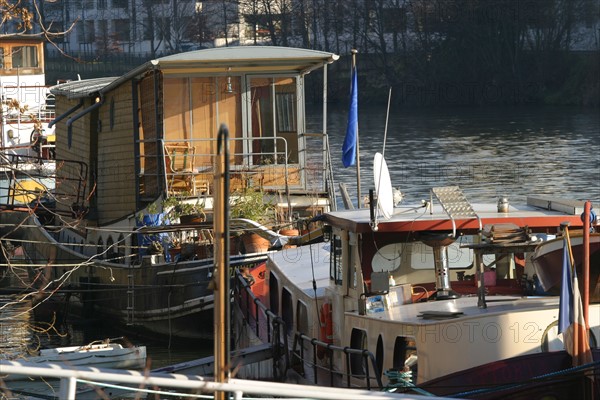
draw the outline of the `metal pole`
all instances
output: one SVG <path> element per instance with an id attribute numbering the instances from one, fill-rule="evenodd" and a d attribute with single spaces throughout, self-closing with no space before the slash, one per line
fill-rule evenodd
<path id="1" fill-rule="evenodd" d="M 583 220 L 583 262 L 582 266 L 583 272 L 583 313 L 586 326 L 585 325 L 586 332 L 589 331 L 588 312 L 589 314 L 589 302 L 590 266 L 590 224 L 591 202 L 586 200 L 584 207 Z"/>
<path id="2" fill-rule="evenodd" d="M 572 251 L 569 229 L 569 222 L 561 224 L 564 231 L 563 235 L 565 236 L 567 249 L 571 268 L 572 270 L 568 272 L 570 273 L 568 278 L 572 280 L 573 271 L 575 268 L 575 263 Z M 573 335 L 573 351 L 579 348 L 578 341 L 579 343 L 579 336 L 576 331 Z M 575 360 L 575 354 L 571 357 Z M 579 288 L 573 288 L 573 290 L 577 290 Z"/>
<path id="3" fill-rule="evenodd" d="M 216 173 L 214 183 L 214 210 L 215 262 L 213 279 L 214 297 L 214 370 L 215 383 L 228 382 L 229 378 L 230 356 L 229 346 L 230 338 L 229 326 L 230 310 L 229 264 L 229 157 L 228 128 L 222 123 L 218 133 L 218 147 L 216 164 Z M 215 400 L 224 400 L 228 397 L 226 392 L 215 392 Z"/>
<path id="4" fill-rule="evenodd" d="M 357 199 L 358 201 L 357 208 L 361 208 L 361 188 L 360 167 L 360 159 L 359 154 L 360 156 L 359 143 L 360 143 L 359 138 L 359 129 L 357 123 L 356 132 L 356 160 L 357 182 Z M 359 51 L 355 49 L 351 49 L 352 57 L 352 72 L 355 68 L 356 64 L 356 55 Z M 358 88 L 355 89 L 358 90 Z M 358 109 L 357 112 L 358 115 Z"/>

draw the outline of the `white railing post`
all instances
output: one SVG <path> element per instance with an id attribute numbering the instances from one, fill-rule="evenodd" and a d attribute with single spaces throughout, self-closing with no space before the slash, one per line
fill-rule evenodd
<path id="1" fill-rule="evenodd" d="M 72 376 L 68 377 L 65 377 L 60 380 L 60 390 L 59 395 L 60 399 L 69 400 L 75 400 L 76 392 L 76 385 L 77 379 Z"/>

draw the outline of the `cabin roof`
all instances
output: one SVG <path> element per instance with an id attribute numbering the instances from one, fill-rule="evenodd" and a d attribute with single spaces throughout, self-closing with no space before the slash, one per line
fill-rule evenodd
<path id="1" fill-rule="evenodd" d="M 340 57 L 332 53 L 307 49 L 273 46 L 237 46 L 235 47 L 224 47 L 192 51 L 171 55 L 155 60 L 156 65 L 162 68 L 187 68 L 191 66 L 201 69 L 209 69 L 220 68 L 221 72 L 227 72 L 229 67 L 233 71 L 251 70 L 256 67 L 265 70 L 279 70 L 289 72 L 304 73 L 336 60 Z"/>
<path id="2" fill-rule="evenodd" d="M 452 324 L 463 324 L 463 321 L 483 316 L 522 312 L 552 308 L 557 308 L 559 299 L 555 296 L 535 297 L 494 295 L 485 297 L 489 300 L 486 308 L 478 307 L 478 296 L 465 296 L 451 300 L 422 302 L 392 306 L 381 312 L 369 313 L 363 318 L 372 318 L 380 320 L 394 321 L 413 326 L 436 325 L 445 323 Z M 442 316 L 429 318 L 425 315 L 436 313 L 461 313 L 452 317 L 442 318 Z"/>
<path id="3" fill-rule="evenodd" d="M 53 94 L 66 96 L 70 98 L 78 98 L 89 97 L 104 93 L 136 77 L 141 76 L 152 70 L 160 70 L 167 74 L 189 75 L 198 74 L 212 74 L 219 75 L 249 73 L 270 73 L 305 74 L 337 60 L 339 56 L 333 53 L 306 49 L 272 46 L 236 46 L 198 50 L 175 54 L 149 61 L 143 64 L 120 77 L 91 79 L 80 81 L 74 81 L 54 86 L 51 90 Z"/>
<path id="4" fill-rule="evenodd" d="M 96 95 L 100 91 L 108 85 L 118 79 L 118 77 L 105 77 L 99 78 L 81 80 L 71 81 L 54 86 L 49 90 L 55 95 L 61 95 L 71 99 L 75 99 L 89 97 Z"/>
<path id="5" fill-rule="evenodd" d="M 40 33 L 39 36 L 35 34 L 7 34 L 5 35 L 0 35 L 0 43 L 22 42 L 23 43 L 33 43 L 40 44 L 45 42 L 45 38 L 43 38 Z"/>
<path id="6" fill-rule="evenodd" d="M 549 229 L 558 229 L 563 222 L 568 222 L 575 228 L 583 226 L 578 213 L 546 209 L 528 204 L 511 204 L 508 213 L 498 212 L 496 204 L 472 204 L 474 210 L 481 219 L 482 225 L 503 224 L 514 224 L 520 227 L 526 227 L 535 232 L 545 232 Z M 378 233 L 407 233 L 423 231 L 453 231 L 452 220 L 440 205 L 434 204 L 430 210 L 421 205 L 395 207 L 391 217 L 388 221 L 382 216 L 378 215 Z M 370 209 L 364 209 L 345 210 L 326 213 L 323 218 L 330 225 L 353 232 L 361 233 L 373 232 L 370 215 Z M 479 221 L 475 218 L 456 218 L 456 229 L 464 233 L 475 232 L 479 231 Z"/>

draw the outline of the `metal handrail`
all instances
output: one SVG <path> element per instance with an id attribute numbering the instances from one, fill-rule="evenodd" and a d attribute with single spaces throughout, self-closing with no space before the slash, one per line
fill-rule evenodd
<path id="1" fill-rule="evenodd" d="M 380 390 L 384 387 L 381 378 L 381 372 L 378 367 L 374 356 L 371 352 L 365 349 L 359 349 L 348 347 L 337 346 L 306 335 L 300 332 L 296 332 L 294 342 L 294 347 L 292 351 L 292 357 L 299 354 L 296 345 L 298 345 L 300 350 L 300 359 L 312 365 L 315 379 L 315 384 L 319 384 L 317 372 L 319 368 L 323 369 L 323 367 L 319 366 L 317 361 L 318 355 L 318 349 L 321 348 L 329 354 L 340 353 L 345 357 L 348 372 L 351 371 L 351 356 L 357 356 L 361 357 L 361 364 L 365 372 L 364 378 L 368 389 L 371 390 L 371 379 L 375 379 Z M 313 348 L 313 357 L 312 361 L 304 357 L 304 343 L 305 341 L 311 344 Z M 350 378 L 361 378 L 361 376 L 353 373 L 345 373 L 347 387 L 351 386 Z M 342 375 L 341 371 L 334 371 L 333 368 L 329 368 L 330 376 L 330 380 L 329 385 L 334 385 L 334 374 Z M 369 361 L 373 372 L 373 378 L 370 377 Z"/>
<path id="2" fill-rule="evenodd" d="M 312 338 L 300 332 L 296 332 L 294 339 L 294 345 L 291 356 L 299 356 L 299 359 L 313 367 L 315 379 L 317 385 L 317 370 L 325 368 L 318 365 L 318 349 L 321 348 L 331 354 L 340 353 L 346 358 L 347 370 L 350 371 L 350 360 L 352 356 L 358 356 L 362 358 L 362 364 L 365 368 L 365 378 L 367 388 L 371 389 L 371 380 L 375 379 L 379 388 L 383 388 L 381 373 L 378 369 L 374 355 L 369 350 L 337 346 L 322 341 L 316 338 Z M 266 318 L 267 326 L 266 339 L 270 344 L 275 337 L 279 338 L 280 335 L 271 335 L 271 324 L 278 326 L 283 335 L 286 352 L 287 365 L 289 366 L 290 355 L 287 351 L 287 334 L 285 321 L 271 311 L 251 290 L 251 286 L 241 274 L 237 271 L 234 282 L 235 294 L 241 310 L 245 311 L 244 318 L 249 323 L 253 322 L 255 326 L 255 333 L 257 337 L 261 338 L 260 323 L 260 312 Z M 304 340 L 313 345 L 312 360 L 304 356 Z M 330 375 L 329 385 L 333 384 L 334 376 L 342 374 L 331 367 L 327 369 Z M 361 378 L 355 374 L 346 374 L 347 387 L 351 386 L 350 377 Z M 250 303 L 254 304 L 254 317 L 250 311 Z M 370 374 L 369 361 L 373 372 L 373 378 Z M 300 342 L 300 353 L 295 349 Z"/>
<path id="3" fill-rule="evenodd" d="M 235 400 L 241 399 L 243 394 L 282 397 L 324 399 L 352 398 L 358 400 L 373 399 L 373 393 L 369 393 L 359 390 L 330 387 L 304 385 L 248 380 L 233 378 L 221 383 L 199 376 L 194 376 L 154 372 L 144 373 L 133 371 L 85 367 L 71 368 L 58 366 L 50 363 L 40 364 L 4 360 L 0 360 L 0 368 L 4 374 L 56 378 L 61 380 L 58 398 L 62 399 L 73 400 L 77 398 L 77 383 L 85 383 L 92 386 L 89 391 L 80 395 L 88 394 L 92 391 L 102 388 L 129 390 L 133 393 L 159 393 L 158 388 L 169 388 L 198 391 L 210 393 L 218 391 L 232 393 Z M 378 399 L 397 399 L 399 395 L 395 393 L 381 392 L 376 394 Z M 403 399 L 415 399 L 424 397 L 402 394 Z M 165 395 L 173 395 L 164 391 Z"/>
<path id="4" fill-rule="evenodd" d="M 247 173 L 249 182 L 253 185 L 262 185 L 262 182 L 253 182 L 253 175 L 266 171 L 270 168 L 283 168 L 284 180 L 281 185 L 268 186 L 264 185 L 260 189 L 284 189 L 288 200 L 290 195 L 289 172 L 290 166 L 297 165 L 301 168 L 301 178 L 300 185 L 306 188 L 312 185 L 321 183 L 320 191 L 328 190 L 328 183 L 324 180 L 331 181 L 332 174 L 329 160 L 319 160 L 320 165 L 326 163 L 329 173 L 322 179 L 308 179 L 306 172 L 307 165 L 302 165 L 299 158 L 298 163 L 289 163 L 289 148 L 287 140 L 282 137 L 274 137 L 270 138 L 263 137 L 259 138 L 230 138 L 231 154 L 230 173 Z M 156 177 L 161 181 L 165 188 L 169 189 L 169 180 L 174 174 L 179 177 L 180 173 L 167 173 L 164 162 L 164 146 L 171 144 L 186 144 L 192 151 L 189 157 L 192 157 L 194 169 L 186 172 L 190 178 L 214 175 L 214 152 L 202 153 L 198 151 L 200 144 L 210 143 L 209 147 L 216 147 L 216 139 L 210 138 L 202 139 L 156 139 L 140 140 L 138 145 L 142 146 L 146 143 L 153 143 L 156 147 L 149 153 L 139 154 L 140 160 L 156 160 L 157 170 L 142 169 L 141 176 Z M 272 142 L 272 150 L 255 152 L 251 150 L 253 142 Z M 244 147 L 250 151 L 234 151 L 238 142 L 244 143 Z"/>
<path id="5" fill-rule="evenodd" d="M 87 164 L 79 161 L 59 159 L 45 160 L 36 157 L 13 154 L 4 154 L 0 159 L 0 167 L 5 178 L 7 193 L 0 197 L 0 204 L 15 206 L 15 197 L 24 196 L 40 199 L 39 196 L 45 194 L 35 189 L 27 189 L 17 185 L 22 180 L 30 180 L 42 183 L 49 180 L 56 185 L 46 194 L 52 197 L 61 199 L 64 204 L 66 198 L 70 199 L 66 202 L 74 207 L 82 207 L 86 192 L 87 174 Z M 62 175 L 58 178 L 59 171 L 66 168 L 72 169 L 71 176 Z M 48 163 L 52 164 L 50 168 Z"/>
<path id="6" fill-rule="evenodd" d="M 252 320 L 255 324 L 255 333 L 257 337 L 261 338 L 260 323 L 260 314 L 265 318 L 267 331 L 266 334 L 266 342 L 272 344 L 273 356 L 273 376 L 277 379 L 283 378 L 290 366 L 289 349 L 287 337 L 287 331 L 285 321 L 270 310 L 253 293 L 248 282 L 239 271 L 236 271 L 234 279 L 234 294 L 241 304 L 246 304 L 245 311 L 246 309 L 245 318 L 249 324 Z M 255 314 L 256 318 L 254 319 L 249 310 L 250 299 L 254 305 Z M 283 365 L 279 364 L 283 359 Z"/>

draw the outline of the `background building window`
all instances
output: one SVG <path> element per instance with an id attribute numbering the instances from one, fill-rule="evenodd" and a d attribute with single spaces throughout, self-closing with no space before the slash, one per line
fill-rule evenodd
<path id="1" fill-rule="evenodd" d="M 130 42 L 130 21 L 127 19 L 117 19 L 113 21 L 114 26 L 114 31 L 116 35 L 117 40 L 124 42 Z"/>
<path id="2" fill-rule="evenodd" d="M 128 9 L 128 5 L 129 1 L 127 0 L 112 0 L 113 8 L 117 8 Z"/>

